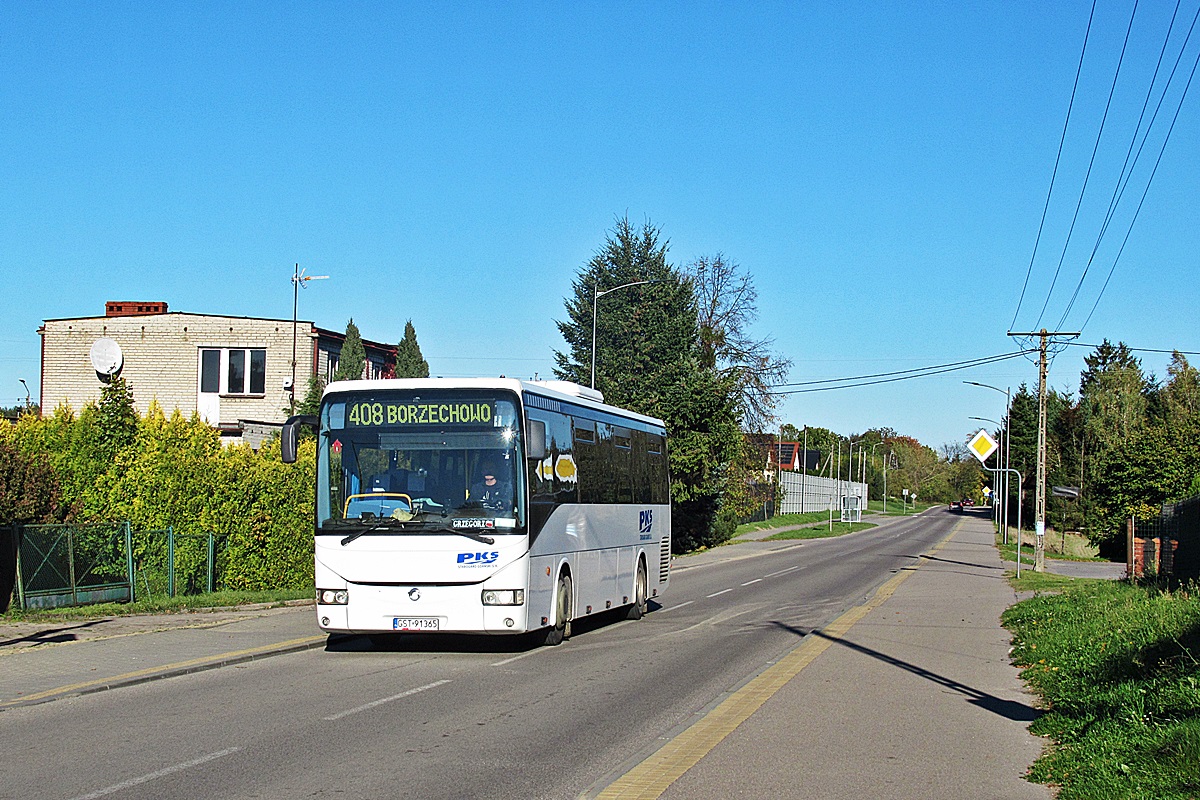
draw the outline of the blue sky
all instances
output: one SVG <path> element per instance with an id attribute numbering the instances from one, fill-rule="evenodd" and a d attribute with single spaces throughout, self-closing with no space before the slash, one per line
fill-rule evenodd
<path id="1" fill-rule="evenodd" d="M 1124 41 L 1132 0 L 1099 0 L 1048 216 L 1019 315 L 1016 311 L 1041 219 L 1090 11 L 1090 3 L 460 3 L 5 3 L 0 9 L 0 275 L 0 406 L 23 399 L 22 377 L 37 393 L 41 320 L 102 314 L 105 300 L 166 300 L 174 311 L 291 318 L 293 264 L 329 277 L 301 292 L 299 316 L 340 331 L 352 316 L 367 338 L 396 342 L 410 318 L 434 375 L 549 376 L 571 282 L 620 215 L 661 227 L 675 265 L 722 252 L 754 276 L 761 313 L 754 332 L 794 361 L 793 382 L 888 372 L 1013 351 L 1006 330 L 1057 325 L 1099 232 L 1175 6 L 1166 2 L 1141 2 L 1061 275 L 1043 314 Z M 1122 340 L 1135 347 L 1198 351 L 1200 87 L 1191 88 L 1132 233 L 1080 341 Z M 1000 418 L 1004 398 L 962 380 L 1005 386 L 1036 382 L 1035 364 L 1021 358 L 965 372 L 872 387 L 791 396 L 780 406 L 782 420 L 854 433 L 882 424 L 936 446 L 974 432 L 973 416 Z M 1198 29 L 1065 327 L 1082 326 L 1120 246 L 1200 45 Z M 1051 384 L 1075 391 L 1086 348 L 1068 348 L 1052 364 Z M 1195 12 L 1197 0 L 1182 2 L 1160 88 Z M 1145 368 L 1163 377 L 1169 355 L 1143 353 Z"/>

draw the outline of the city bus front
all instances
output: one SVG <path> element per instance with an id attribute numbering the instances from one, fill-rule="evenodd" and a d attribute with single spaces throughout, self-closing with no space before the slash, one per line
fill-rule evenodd
<path id="1" fill-rule="evenodd" d="M 442 388 L 414 381 L 331 384 L 321 405 L 317 455 L 315 570 L 318 624 L 326 631 L 362 633 L 407 632 L 518 633 L 530 630 L 526 599 L 529 567 L 520 411 L 516 394 L 495 388 Z"/>

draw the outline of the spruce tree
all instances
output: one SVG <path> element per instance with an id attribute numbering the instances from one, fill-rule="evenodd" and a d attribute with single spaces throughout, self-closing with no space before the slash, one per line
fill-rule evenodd
<path id="1" fill-rule="evenodd" d="M 366 363 L 365 349 L 358 329 L 351 317 L 346 330 L 345 337 L 339 357 L 338 367 L 332 378 L 333 381 L 362 379 Z"/>
<path id="2" fill-rule="evenodd" d="M 571 296 L 565 299 L 567 319 L 556 322 L 568 348 L 555 352 L 555 377 L 587 385 L 591 382 L 594 308 L 595 316 L 595 385 L 610 403 L 663 419 L 668 430 L 673 506 L 673 546 L 677 553 L 719 543 L 733 534 L 732 518 L 720 517 L 732 464 L 739 458 L 742 445 L 736 380 L 720 372 L 702 353 L 694 281 L 668 262 L 668 243 L 649 221 L 638 228 L 621 216 L 593 258 L 579 270 Z M 597 293 L 620 289 L 599 297 L 595 306 Z"/>
<path id="3" fill-rule="evenodd" d="M 429 365 L 422 355 L 417 339 L 412 321 L 408 320 L 405 326 L 404 338 L 397 346 L 394 376 L 398 378 L 429 378 Z"/>

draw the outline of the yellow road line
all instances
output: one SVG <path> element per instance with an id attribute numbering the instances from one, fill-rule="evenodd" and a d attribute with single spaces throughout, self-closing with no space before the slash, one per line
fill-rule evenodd
<path id="1" fill-rule="evenodd" d="M 903 569 L 882 585 L 867 602 L 847 611 L 822 630 L 822 636 L 806 636 L 795 649 L 732 694 L 706 715 L 596 795 L 599 800 L 654 800 L 758 709 L 778 691 L 836 641 L 845 636 L 852 626 L 893 595 L 900 584 L 915 570 L 915 566 Z M 924 555 L 933 555 L 942 549 L 963 525 L 961 520 L 948 535 Z"/>
<path id="2" fill-rule="evenodd" d="M 249 660 L 255 656 L 282 649 L 297 649 L 327 640 L 326 635 L 299 638 L 257 647 L 197 658 L 171 664 L 157 666 L 100 679 L 60 687 L 6 701 L 0 702 L 0 709 L 48 699 L 56 696 L 82 692 L 93 688 L 132 681 L 162 673 L 176 673 L 208 664 L 217 664 L 235 660 Z"/>

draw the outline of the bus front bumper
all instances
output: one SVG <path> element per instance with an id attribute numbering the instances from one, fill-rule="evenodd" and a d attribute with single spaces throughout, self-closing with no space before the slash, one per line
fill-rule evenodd
<path id="1" fill-rule="evenodd" d="M 318 597 L 316 612 L 318 625 L 327 632 L 360 634 L 392 632 L 429 633 L 513 634 L 528 632 L 528 614 L 523 590 L 518 598 L 512 591 L 490 599 L 505 604 L 483 605 L 484 584 L 448 585 L 377 585 L 348 583 L 345 588 L 345 603 L 322 603 Z"/>

